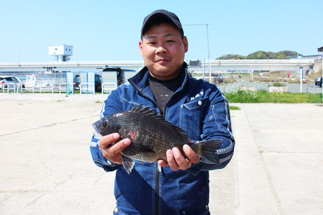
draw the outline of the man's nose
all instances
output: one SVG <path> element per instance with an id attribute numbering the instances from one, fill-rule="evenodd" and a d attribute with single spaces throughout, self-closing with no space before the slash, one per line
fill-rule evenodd
<path id="1" fill-rule="evenodd" d="M 167 53 L 167 49 L 163 46 L 162 45 L 158 46 L 156 50 L 156 54 L 163 54 Z"/>

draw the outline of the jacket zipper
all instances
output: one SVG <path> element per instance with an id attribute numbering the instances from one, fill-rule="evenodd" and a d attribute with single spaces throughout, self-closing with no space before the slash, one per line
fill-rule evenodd
<path id="1" fill-rule="evenodd" d="M 154 207 L 155 213 L 153 214 L 158 215 L 159 215 L 159 175 L 160 177 L 158 164 L 156 161 L 155 174 L 155 200 L 154 204 L 155 208 Z M 136 88 L 134 84 L 132 84 L 138 91 L 141 95 L 149 100 L 154 103 L 156 107 L 158 107 L 157 103 L 152 99 L 148 96 L 146 95 Z"/>
<path id="2" fill-rule="evenodd" d="M 155 176 L 155 215 L 159 215 L 159 177 L 160 173 L 159 175 L 159 169 L 158 164 L 156 161 Z"/>
<path id="3" fill-rule="evenodd" d="M 155 174 L 155 215 L 159 215 L 159 186 L 160 172 L 158 163 L 156 161 Z M 139 90 L 131 80 L 128 81 L 137 89 L 140 94 L 152 102 L 158 107 L 157 103 L 148 96 L 147 96 Z M 184 87 L 183 87 L 186 83 L 188 78 L 186 74 L 185 80 L 184 78 L 184 82 L 181 86 L 181 89 L 176 91 L 173 95 L 172 97 L 177 93 L 183 90 Z M 166 119 L 166 110 L 165 108 L 164 119 Z M 171 100 L 169 100 L 166 105 L 166 108 L 169 101 Z"/>

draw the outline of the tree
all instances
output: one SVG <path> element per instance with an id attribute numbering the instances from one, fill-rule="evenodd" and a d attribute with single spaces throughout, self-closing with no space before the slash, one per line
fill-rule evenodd
<path id="1" fill-rule="evenodd" d="M 270 52 L 260 51 L 254 52 L 250 54 L 247 56 L 238 55 L 234 54 L 229 54 L 219 57 L 220 60 L 237 59 L 286 59 L 290 57 L 291 56 L 297 56 L 297 53 L 299 56 L 303 56 L 302 55 L 294 51 L 283 50 L 285 51 L 275 52 Z"/>
<path id="2" fill-rule="evenodd" d="M 234 59 L 232 60 L 237 59 L 245 59 L 245 57 L 241 55 L 227 54 L 229 55 L 224 55 L 220 57 L 220 60 L 229 60 Z"/>
<path id="3" fill-rule="evenodd" d="M 256 51 L 258 52 L 254 52 L 248 55 L 247 58 L 248 59 L 268 59 L 267 53 L 264 51 Z"/>

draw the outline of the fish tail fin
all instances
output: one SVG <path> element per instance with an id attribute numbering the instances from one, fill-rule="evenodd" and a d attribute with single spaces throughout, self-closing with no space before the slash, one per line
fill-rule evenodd
<path id="1" fill-rule="evenodd" d="M 135 164 L 135 161 L 132 159 L 123 155 L 122 156 L 122 162 L 124 169 L 128 172 L 126 173 L 130 174 Z"/>
<path id="2" fill-rule="evenodd" d="M 199 141 L 190 146 L 197 154 L 208 162 L 212 164 L 219 164 L 219 158 L 216 152 L 220 147 L 222 143 L 222 140 L 220 139 L 213 139 L 211 140 Z"/>

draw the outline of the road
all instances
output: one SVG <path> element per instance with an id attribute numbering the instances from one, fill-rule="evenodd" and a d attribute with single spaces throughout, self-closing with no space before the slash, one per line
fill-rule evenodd
<path id="1" fill-rule="evenodd" d="M 0 143 L 0 215 L 24 215 L 28 214 L 39 215 L 80 215 L 111 214 L 116 204 L 113 191 L 115 172 L 107 173 L 95 165 L 90 155 L 89 144 L 93 130 L 91 124 L 98 119 L 102 103 L 106 99 L 106 95 L 88 95 L 38 94 L 0 94 L 1 106 Z M 314 104 L 269 104 L 229 104 L 242 109 L 231 111 L 233 131 L 236 142 L 234 157 L 227 167 L 221 170 L 210 171 L 210 214 L 233 215 L 286 215 L 312 215 L 323 214 L 323 177 L 322 106 Z"/>

